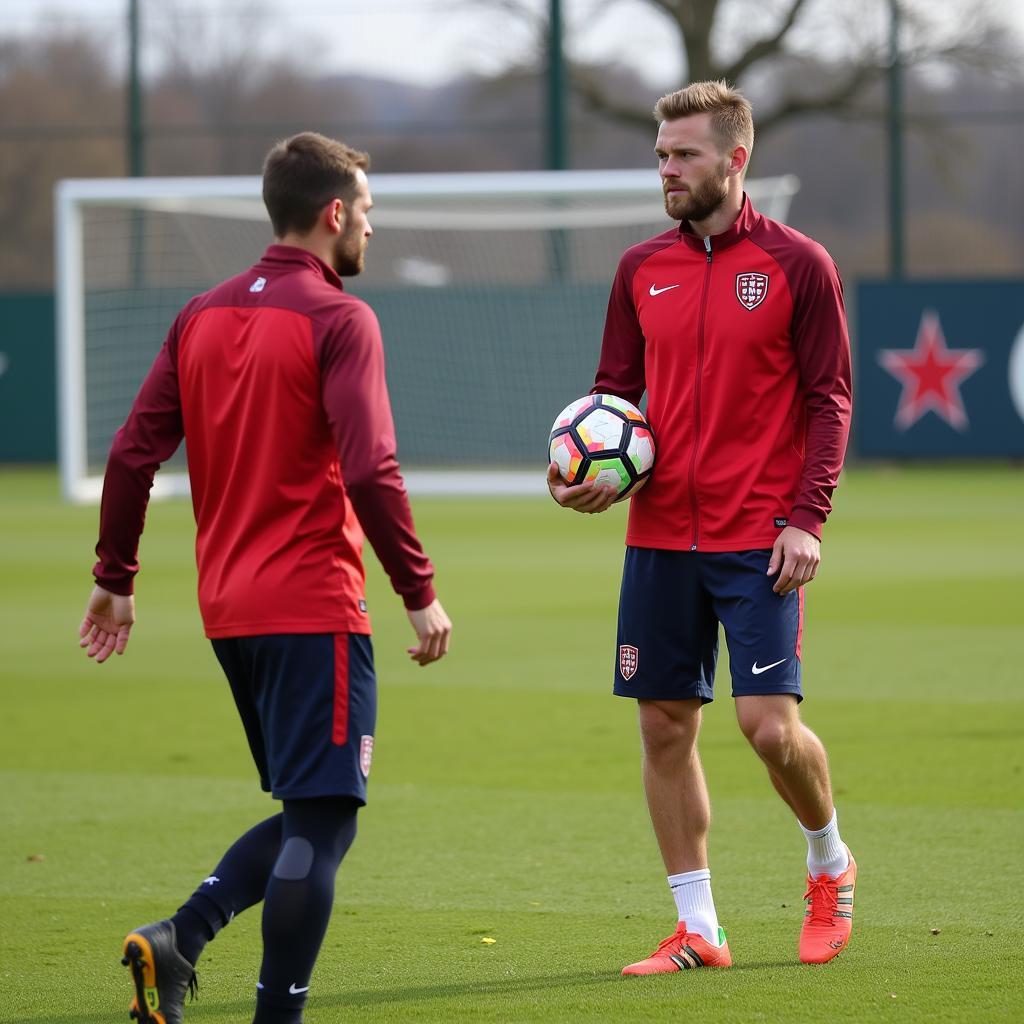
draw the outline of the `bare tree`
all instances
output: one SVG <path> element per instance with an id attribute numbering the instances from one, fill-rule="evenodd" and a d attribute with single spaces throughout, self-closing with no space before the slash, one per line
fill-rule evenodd
<path id="1" fill-rule="evenodd" d="M 322 128 L 339 120 L 339 110 L 351 117 L 358 105 L 344 91 L 331 97 L 316 79 L 319 48 L 291 28 L 282 32 L 266 0 L 244 0 L 228 12 L 201 11 L 178 0 L 169 0 L 153 10 L 148 27 L 157 68 L 147 87 L 147 116 L 156 137 L 150 144 L 153 165 L 163 173 L 193 173 L 199 165 L 208 173 L 231 174 L 252 173 L 275 138 L 303 128 Z M 178 125 L 195 126 L 184 147 L 174 131 Z"/>
<path id="2" fill-rule="evenodd" d="M 194 8 L 172 1 L 148 13 L 145 96 L 146 167 L 149 174 L 252 174 L 275 139 L 305 129 L 347 133 L 346 123 L 359 120 L 361 104 L 344 84 L 321 81 L 301 39 L 289 31 L 268 40 L 272 29 L 257 2 L 232 10 L 232 32 Z M 55 21 L 24 37 L 0 36 L 0 280 L 7 289 L 48 287 L 53 273 L 53 186 L 61 178 L 123 175 L 127 172 L 124 133 L 125 86 L 116 42 L 95 32 L 69 29 Z"/>
<path id="3" fill-rule="evenodd" d="M 890 65 L 888 34 L 890 0 L 864 0 L 858 4 L 841 0 L 592 0 L 585 10 L 579 6 L 569 36 L 589 31 L 603 18 L 628 6 L 646 5 L 663 19 L 669 44 L 678 53 L 686 81 L 720 79 L 753 87 L 759 95 L 758 130 L 762 134 L 801 115 L 826 112 L 840 113 L 856 105 Z M 893 0 L 901 19 L 901 62 L 907 67 L 985 68 L 996 72 L 1011 71 L 1020 54 L 1006 25 L 1002 23 L 991 0 L 978 0 L 967 7 L 961 0 Z M 572 88 L 591 108 L 620 123 L 648 127 L 651 122 L 650 105 L 640 107 L 606 85 L 608 61 L 572 60 Z M 531 0 L 491 0 L 497 8 L 528 21 L 537 35 L 537 54 L 543 54 L 547 25 L 543 12 Z M 810 71 L 801 88 L 801 69 Z"/>

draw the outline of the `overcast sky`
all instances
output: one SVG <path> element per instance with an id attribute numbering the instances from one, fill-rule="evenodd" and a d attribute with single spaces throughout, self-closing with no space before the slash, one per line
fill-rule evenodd
<path id="1" fill-rule="evenodd" d="M 170 9 L 176 9 L 182 26 L 206 25 L 235 33 L 248 10 L 262 10 L 253 29 L 265 49 L 281 45 L 281 40 L 302 40 L 311 68 L 326 73 L 364 73 L 434 85 L 467 70 L 491 72 L 530 52 L 534 38 L 528 26 L 502 10 L 493 0 L 301 0 L 140 0 L 144 26 L 154 30 Z M 644 0 L 621 0 L 600 17 L 593 16 L 598 0 L 563 0 L 567 46 L 574 56 L 628 64 L 655 86 L 678 83 L 682 73 L 675 40 L 665 20 Z M 0 0 L 0 35 L 30 33 L 42 23 L 86 28 L 113 40 L 112 49 L 123 60 L 124 27 L 128 0 Z M 884 30 L 887 0 L 818 0 L 819 8 L 832 3 L 837 10 L 859 9 L 865 20 Z M 1004 13 L 1024 38 L 1024 0 L 983 0 Z M 976 7 L 979 0 L 928 0 L 929 6 L 946 5 L 954 12 Z M 549 0 L 524 0 L 536 11 L 544 11 Z M 151 67 L 155 52 L 151 30 L 148 60 Z M 764 0 L 764 10 L 779 6 L 772 0 Z"/>

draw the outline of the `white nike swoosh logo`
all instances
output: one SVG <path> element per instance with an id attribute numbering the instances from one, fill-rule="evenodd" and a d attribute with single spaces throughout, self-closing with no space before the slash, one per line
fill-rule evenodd
<path id="1" fill-rule="evenodd" d="M 760 666 L 755 662 L 752 667 L 752 672 L 754 675 L 758 675 L 768 670 L 784 663 L 789 658 L 784 658 L 780 660 L 764 666 Z"/>
<path id="2" fill-rule="evenodd" d="M 289 987 L 289 993 L 294 995 L 297 994 L 301 994 L 306 992 L 309 990 L 309 986 L 301 987 L 296 987 L 293 982 Z"/>
<path id="3" fill-rule="evenodd" d="M 672 289 L 680 287 L 679 283 L 659 288 L 652 284 L 649 290 L 649 294 L 653 297 Z"/>

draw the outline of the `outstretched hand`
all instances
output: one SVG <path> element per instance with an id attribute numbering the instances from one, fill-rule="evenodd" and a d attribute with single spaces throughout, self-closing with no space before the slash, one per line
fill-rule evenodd
<path id="1" fill-rule="evenodd" d="M 575 485 L 568 485 L 560 474 L 557 462 L 552 461 L 549 466 L 547 477 L 549 490 L 554 500 L 560 505 L 585 514 L 595 514 L 607 510 L 614 502 L 617 496 L 617 488 L 606 484 L 599 485 L 592 482 Z"/>
<path id="2" fill-rule="evenodd" d="M 778 536 L 773 547 L 767 571 L 768 576 L 778 573 L 778 577 L 773 586 L 773 591 L 782 596 L 810 582 L 815 576 L 820 563 L 820 541 L 811 534 L 797 527 L 787 526 Z"/>
<path id="3" fill-rule="evenodd" d="M 441 658 L 448 652 L 452 627 L 451 621 L 439 602 L 436 598 L 429 606 L 419 610 L 407 610 L 407 615 L 418 637 L 418 646 L 407 651 L 412 659 L 422 666 L 426 665 Z"/>
<path id="4" fill-rule="evenodd" d="M 85 614 L 79 630 L 80 647 L 86 650 L 87 656 L 102 664 L 113 652 L 121 656 L 126 649 L 130 631 L 135 620 L 134 596 L 114 594 L 96 585 L 90 596 Z"/>

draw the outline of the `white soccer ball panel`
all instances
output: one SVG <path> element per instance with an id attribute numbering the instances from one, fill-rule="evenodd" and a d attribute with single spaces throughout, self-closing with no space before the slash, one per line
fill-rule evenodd
<path id="1" fill-rule="evenodd" d="M 569 483 L 575 483 L 575 476 L 578 472 L 583 461 L 583 457 L 569 433 L 563 433 L 553 439 L 549 449 L 550 458 L 557 463 L 561 477 Z"/>
<path id="2" fill-rule="evenodd" d="M 650 469 L 654 461 L 654 449 L 651 435 L 645 430 L 634 428 L 630 441 L 627 448 L 627 452 L 638 474 L 642 473 Z"/>
<path id="3" fill-rule="evenodd" d="M 622 447 L 623 435 L 627 425 L 620 416 L 599 407 L 595 409 L 583 418 L 576 428 L 587 449 L 591 453 L 602 451 L 616 451 Z"/>
<path id="4" fill-rule="evenodd" d="M 606 485 L 614 487 L 617 491 L 621 491 L 626 486 L 628 486 L 628 481 L 624 483 L 624 472 L 613 467 L 604 467 L 591 477 L 588 474 L 588 478 L 593 480 L 595 484 L 599 486 Z"/>

